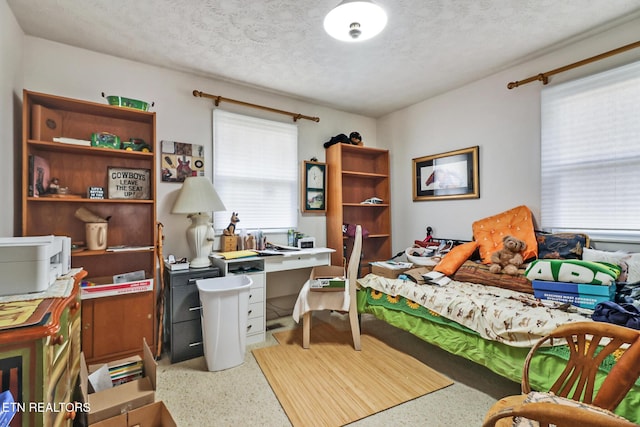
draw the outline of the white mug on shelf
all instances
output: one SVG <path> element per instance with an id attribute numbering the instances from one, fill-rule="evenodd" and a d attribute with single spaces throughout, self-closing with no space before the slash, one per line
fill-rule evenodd
<path id="1" fill-rule="evenodd" d="M 103 250 L 107 248 L 107 231 L 108 223 L 104 222 L 97 223 L 85 223 L 86 238 L 86 242 L 88 250 Z"/>

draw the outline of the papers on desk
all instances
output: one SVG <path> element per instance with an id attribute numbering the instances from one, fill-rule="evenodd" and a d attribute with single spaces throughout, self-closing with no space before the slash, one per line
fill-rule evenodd
<path id="1" fill-rule="evenodd" d="M 289 252 L 300 251 L 301 248 L 284 245 L 278 245 L 267 242 L 266 249 L 257 251 L 259 255 L 265 256 L 278 255 L 282 255 Z"/>
<path id="2" fill-rule="evenodd" d="M 238 251 L 221 252 L 213 254 L 213 256 L 216 256 L 227 260 L 241 258 L 257 256 L 258 252 L 257 251 L 247 250 L 242 250 Z"/>
<path id="3" fill-rule="evenodd" d="M 263 250 L 257 251 L 258 255 L 262 256 L 266 256 L 283 255 L 283 251 L 272 249 L 265 249 L 267 250 Z"/>

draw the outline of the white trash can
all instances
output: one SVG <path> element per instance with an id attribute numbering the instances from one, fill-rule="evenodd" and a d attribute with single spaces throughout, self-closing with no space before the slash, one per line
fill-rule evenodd
<path id="1" fill-rule="evenodd" d="M 243 363 L 245 358 L 249 297 L 250 291 L 253 281 L 248 275 L 231 275 L 223 277 L 196 280 L 201 302 L 201 319 L 205 358 L 209 371 L 218 371 L 234 367 Z"/>

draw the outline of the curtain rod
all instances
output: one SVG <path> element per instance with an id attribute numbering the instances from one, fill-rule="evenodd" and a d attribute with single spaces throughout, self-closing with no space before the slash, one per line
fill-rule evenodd
<path id="1" fill-rule="evenodd" d="M 228 102 L 272 112 L 292 116 L 294 123 L 299 119 L 305 119 L 310 120 L 316 122 L 320 121 L 319 117 L 313 117 L 300 114 L 277 109 L 273 108 L 250 103 L 220 96 L 205 93 L 194 89 L 193 94 L 194 97 L 203 97 L 213 99 L 216 107 L 219 106 L 219 102 Z"/>
<path id="2" fill-rule="evenodd" d="M 512 89 L 531 82 L 534 81 L 541 81 L 545 86 L 548 82 L 548 77 L 552 75 L 556 74 L 594 62 L 635 48 L 640 47 L 640 41 L 635 42 L 607 52 L 582 60 L 547 72 L 538 74 L 527 78 L 523 80 L 508 83 L 507 88 Z"/>

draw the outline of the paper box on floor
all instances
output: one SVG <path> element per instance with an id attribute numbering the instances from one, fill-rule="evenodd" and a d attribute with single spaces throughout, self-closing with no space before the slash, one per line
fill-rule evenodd
<path id="1" fill-rule="evenodd" d="M 343 291 L 345 288 L 346 280 L 345 271 L 342 266 L 317 266 L 312 269 L 310 276 L 310 290 L 315 291 Z"/>
<path id="2" fill-rule="evenodd" d="M 144 377 L 97 392 L 89 393 L 89 371 L 84 358 L 84 354 L 81 354 L 81 364 L 80 381 L 84 401 L 89 403 L 88 423 L 91 424 L 116 416 L 140 407 L 154 403 L 155 397 L 157 364 L 151 351 L 144 338 L 143 340 L 143 367 Z M 99 365 L 93 365 L 92 369 L 97 369 Z"/>
<path id="3" fill-rule="evenodd" d="M 176 427 L 177 425 L 170 413 L 162 401 L 159 401 L 130 411 L 126 413 L 122 414 L 91 424 L 90 427 Z"/>
<path id="4" fill-rule="evenodd" d="M 395 279 L 401 274 L 412 268 L 413 264 L 409 263 L 403 263 L 382 261 L 380 262 L 371 262 L 371 273 L 380 276 L 391 279 Z"/>
<path id="5" fill-rule="evenodd" d="M 595 285 L 548 281 L 533 280 L 532 285 L 534 292 L 536 298 L 549 300 L 564 303 L 569 303 L 575 306 L 590 309 L 594 309 L 597 304 L 604 301 L 610 301 L 614 299 L 616 288 L 616 284 L 608 285 Z"/>

